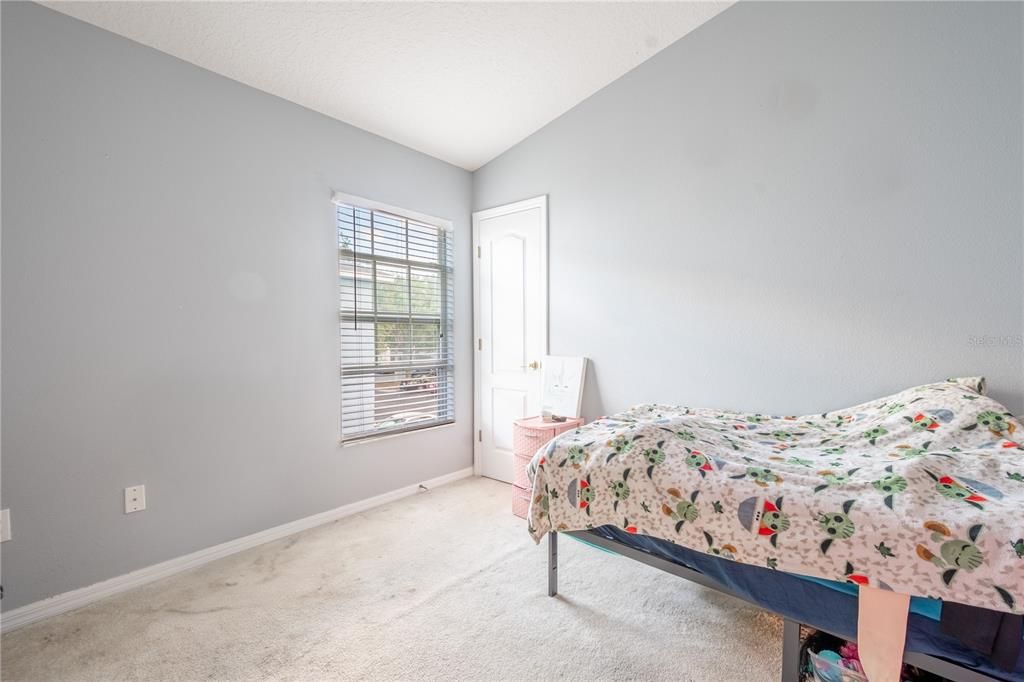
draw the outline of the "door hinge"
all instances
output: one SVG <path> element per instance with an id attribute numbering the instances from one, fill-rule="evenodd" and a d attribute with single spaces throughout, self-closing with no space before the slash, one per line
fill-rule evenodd
<path id="1" fill-rule="evenodd" d="M 481 350 L 482 352 L 482 338 L 478 338 L 478 350 Z"/>
<path id="2" fill-rule="evenodd" d="M 482 442 L 482 430 L 478 430 L 478 441 L 481 442 Z"/>
<path id="3" fill-rule="evenodd" d="M 477 248 L 477 257 L 480 258 L 481 256 L 481 246 L 478 245 Z"/>

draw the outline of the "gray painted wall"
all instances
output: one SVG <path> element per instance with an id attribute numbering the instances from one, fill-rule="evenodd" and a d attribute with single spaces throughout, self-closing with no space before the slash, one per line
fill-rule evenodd
<path id="1" fill-rule="evenodd" d="M 1018 3 L 739 3 L 474 173 L 474 208 L 480 209 L 548 192 L 550 204 L 550 348 L 553 354 L 582 354 L 593 358 L 583 410 L 591 418 L 639 402 L 660 401 L 781 413 L 810 413 L 846 406 L 907 387 L 956 375 L 987 375 L 991 394 L 1018 413 L 1024 412 L 1024 350 L 1021 346 L 1024 236 L 1022 209 L 1022 6 Z M 972 337 L 999 337 L 990 345 L 972 343 Z"/>
<path id="2" fill-rule="evenodd" d="M 2 2 L 3 438 L 2 501 L 11 510 L 14 539 L 2 546 L 4 610 L 221 542 L 472 465 L 470 173 L 33 4 Z M 457 425 L 344 449 L 338 447 L 336 240 L 330 195 L 332 188 L 455 221 L 456 230 Z M 147 484 L 148 511 L 127 516 L 122 513 L 122 487 L 138 483 Z"/>

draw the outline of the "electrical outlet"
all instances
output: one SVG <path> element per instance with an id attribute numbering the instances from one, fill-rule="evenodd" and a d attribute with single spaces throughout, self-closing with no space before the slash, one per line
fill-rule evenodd
<path id="1" fill-rule="evenodd" d="M 0 511 L 0 542 L 5 542 L 11 539 L 10 509 L 4 509 Z"/>
<path id="2" fill-rule="evenodd" d="M 138 485 L 125 488 L 124 494 L 125 514 L 141 511 L 146 509 L 145 485 Z"/>

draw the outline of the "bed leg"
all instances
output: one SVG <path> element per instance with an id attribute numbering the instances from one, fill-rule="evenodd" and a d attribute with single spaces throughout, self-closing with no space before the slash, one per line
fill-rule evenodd
<path id="1" fill-rule="evenodd" d="M 548 532 L 549 539 L 548 548 L 548 596 L 553 597 L 557 595 L 557 566 L 558 560 L 557 537 L 557 533 L 553 532 Z"/>
<path id="2" fill-rule="evenodd" d="M 800 623 L 786 618 L 783 624 L 783 638 L 782 669 L 781 682 L 800 682 L 801 678 L 800 665 Z"/>

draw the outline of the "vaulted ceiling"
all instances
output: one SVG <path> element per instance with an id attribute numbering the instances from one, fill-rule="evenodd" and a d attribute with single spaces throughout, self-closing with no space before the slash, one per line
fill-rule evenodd
<path id="1" fill-rule="evenodd" d="M 157 2 L 44 2 L 49 7 L 223 75 L 467 169 L 474 170 L 728 7 L 728 2 Z"/>

